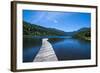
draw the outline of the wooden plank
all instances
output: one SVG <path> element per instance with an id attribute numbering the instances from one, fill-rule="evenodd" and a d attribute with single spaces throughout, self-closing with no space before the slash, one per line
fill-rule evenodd
<path id="1" fill-rule="evenodd" d="M 47 42 L 48 38 L 44 38 L 43 40 L 42 38 L 42 45 L 39 51 L 34 60 L 34 62 L 40 62 L 53 61 L 58 61 L 57 57 L 54 51 L 52 46 L 49 42 L 48 40 Z"/>

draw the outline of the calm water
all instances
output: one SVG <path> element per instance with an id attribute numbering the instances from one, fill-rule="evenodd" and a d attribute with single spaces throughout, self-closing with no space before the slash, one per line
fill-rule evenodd
<path id="1" fill-rule="evenodd" d="M 57 37 L 48 37 L 49 39 L 48 41 L 51 43 L 58 58 L 58 60 L 61 60 L 59 61 L 64 60 L 73 60 L 86 59 L 90 59 L 91 57 L 91 45 L 89 41 L 85 41 L 77 39 L 76 39 L 69 37 L 61 37 L 55 36 Z M 23 39 L 23 62 L 33 62 L 33 61 L 41 46 L 42 42 L 42 41 L 41 39 L 45 37 L 35 37 L 31 38 Z"/>

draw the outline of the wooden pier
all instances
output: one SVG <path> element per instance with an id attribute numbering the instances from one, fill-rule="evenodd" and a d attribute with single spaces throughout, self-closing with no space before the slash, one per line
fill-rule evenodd
<path id="1" fill-rule="evenodd" d="M 36 62 L 41 62 L 54 61 L 58 61 L 57 57 L 51 44 L 49 43 L 48 38 L 44 38 L 43 40 L 42 38 L 42 45 L 38 53 L 33 61 Z"/>

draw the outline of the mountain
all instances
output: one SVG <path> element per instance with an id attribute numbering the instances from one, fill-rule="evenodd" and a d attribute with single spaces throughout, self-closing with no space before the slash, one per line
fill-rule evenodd
<path id="1" fill-rule="evenodd" d="M 91 29 L 89 28 L 83 28 L 79 29 L 77 32 L 76 30 L 73 36 L 75 38 L 77 38 L 87 40 L 91 40 Z"/>
<path id="2" fill-rule="evenodd" d="M 53 28 L 48 28 L 34 24 L 33 24 L 23 21 L 23 29 L 24 27 L 23 31 L 23 35 L 27 35 L 38 36 L 65 36 L 66 32 Z"/>
<path id="3" fill-rule="evenodd" d="M 23 21 L 23 35 L 26 36 L 72 36 L 74 38 L 86 40 L 91 40 L 91 29 L 89 28 L 82 28 L 76 31 L 70 32 L 64 32 L 64 31 L 53 28 L 49 28 L 45 27 L 39 25 L 33 24 Z"/>

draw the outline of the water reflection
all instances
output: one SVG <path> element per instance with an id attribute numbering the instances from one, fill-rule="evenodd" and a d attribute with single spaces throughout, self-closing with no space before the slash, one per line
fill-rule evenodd
<path id="1" fill-rule="evenodd" d="M 76 39 L 69 37 L 48 37 L 49 39 L 49 41 L 52 45 L 57 56 L 60 61 L 63 60 L 73 60 L 86 59 L 90 59 L 91 57 L 91 45 L 89 41 L 87 41 Z M 28 39 L 24 38 L 23 41 L 23 62 L 33 62 L 34 57 L 35 57 L 39 50 L 41 46 L 42 42 L 42 38 L 45 38 L 43 37 L 34 37 L 32 38 L 26 38 Z"/>

